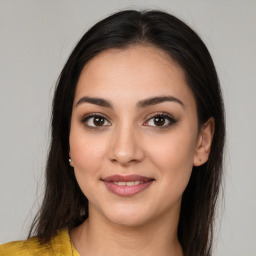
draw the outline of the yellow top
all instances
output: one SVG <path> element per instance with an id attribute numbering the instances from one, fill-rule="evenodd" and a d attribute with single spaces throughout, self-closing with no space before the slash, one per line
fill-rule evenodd
<path id="1" fill-rule="evenodd" d="M 53 238 L 52 238 L 50 242 L 45 244 L 40 244 L 40 243 L 37 237 L 33 237 L 27 240 L 21 241 L 15 241 L 0 245 L 0 256 L 79 256 L 79 254 L 71 244 L 69 235 L 67 229 L 62 229 L 64 230 L 59 231 L 57 235 Z"/>

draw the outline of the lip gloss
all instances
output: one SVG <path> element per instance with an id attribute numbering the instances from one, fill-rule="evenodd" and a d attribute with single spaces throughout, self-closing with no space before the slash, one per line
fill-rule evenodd
<path id="1" fill-rule="evenodd" d="M 137 175 L 130 175 L 126 176 L 118 175 L 114 175 L 106 177 L 102 180 L 108 189 L 115 194 L 121 196 L 132 196 L 139 193 L 147 188 L 153 183 L 154 179 Z"/>

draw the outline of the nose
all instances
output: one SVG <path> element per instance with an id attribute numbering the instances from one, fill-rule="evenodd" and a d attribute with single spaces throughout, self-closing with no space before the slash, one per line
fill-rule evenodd
<path id="1" fill-rule="evenodd" d="M 123 166 L 128 166 L 132 164 L 133 163 L 140 162 L 142 161 L 144 157 L 144 153 L 143 146 L 141 142 L 141 137 L 136 129 L 127 126 L 123 126 L 121 127 L 120 127 L 114 131 L 110 142 L 109 153 L 109 157 L 112 162 L 118 163 Z"/>

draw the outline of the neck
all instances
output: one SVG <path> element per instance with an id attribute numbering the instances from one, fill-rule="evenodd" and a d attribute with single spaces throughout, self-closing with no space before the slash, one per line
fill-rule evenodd
<path id="1" fill-rule="evenodd" d="M 96 256 L 103 255 L 121 255 L 125 256 L 132 255 L 140 256 L 148 255 L 170 256 L 172 255 L 179 256 L 183 255 L 182 249 L 177 237 L 177 232 L 178 216 L 167 216 L 166 221 L 161 220 L 153 220 L 145 225 L 133 227 L 129 227 L 122 225 L 113 224 L 99 216 L 94 212 L 85 222 L 75 229 L 70 232 L 71 239 L 80 256 L 88 256 L 92 255 Z"/>

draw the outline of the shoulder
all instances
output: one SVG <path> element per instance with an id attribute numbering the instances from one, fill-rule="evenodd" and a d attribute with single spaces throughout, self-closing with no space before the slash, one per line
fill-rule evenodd
<path id="1" fill-rule="evenodd" d="M 15 241 L 0 245 L 0 256 L 38 256 L 45 255 L 43 256 L 62 255 L 72 255 L 71 247 L 68 232 L 67 230 L 61 230 L 50 242 L 46 243 L 40 243 L 39 239 L 37 237 L 33 237 L 27 240 L 21 241 Z"/>
<path id="2" fill-rule="evenodd" d="M 15 241 L 0 245 L 0 256 L 20 256 L 45 255 L 49 255 L 50 249 L 49 243 L 45 244 L 40 244 L 39 240 L 35 237 L 22 241 Z"/>

